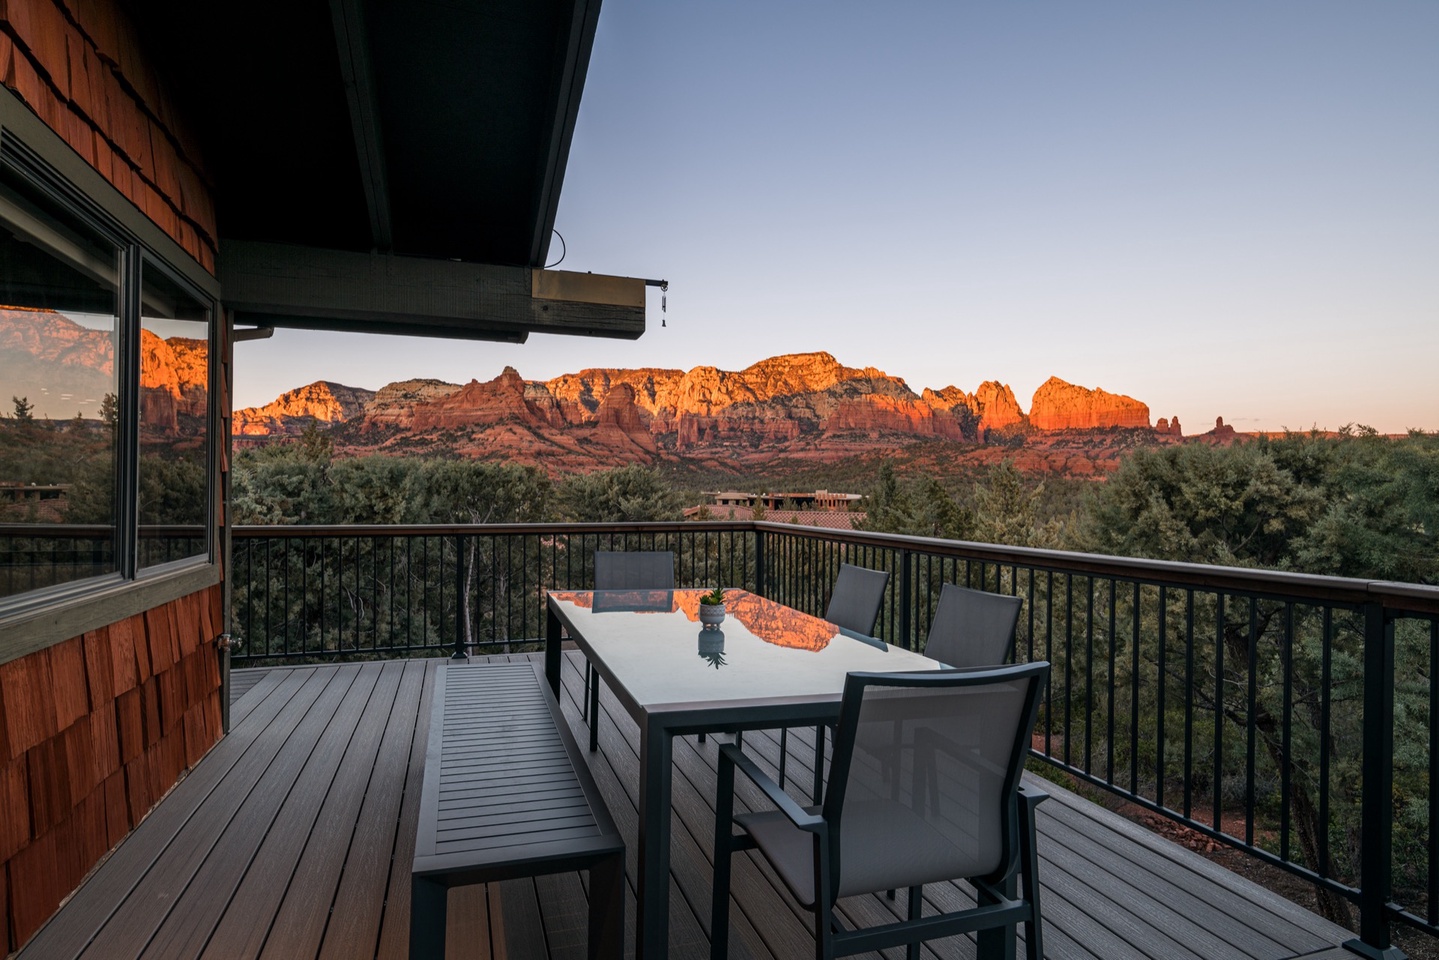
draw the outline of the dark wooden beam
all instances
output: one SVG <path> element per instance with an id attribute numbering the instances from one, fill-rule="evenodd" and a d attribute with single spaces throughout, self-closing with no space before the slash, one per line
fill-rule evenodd
<path id="1" fill-rule="evenodd" d="M 547 263 L 560 194 L 600 12 L 601 0 L 576 0 L 564 42 L 566 55 L 559 60 L 553 78 L 554 107 L 550 112 L 553 121 L 547 133 L 535 210 L 530 263 L 541 268 Z"/>
<path id="2" fill-rule="evenodd" d="M 389 193 L 379 118 L 379 108 L 361 0 L 329 0 L 342 79 L 346 95 L 355 145 L 355 150 L 367 204 L 374 249 L 382 253 L 389 253 L 393 246 Z"/>
<path id="3" fill-rule="evenodd" d="M 635 339 L 645 330 L 645 287 L 642 279 L 354 252 L 222 239 L 218 268 L 223 301 L 240 324 L 522 342 L 530 332 Z"/>

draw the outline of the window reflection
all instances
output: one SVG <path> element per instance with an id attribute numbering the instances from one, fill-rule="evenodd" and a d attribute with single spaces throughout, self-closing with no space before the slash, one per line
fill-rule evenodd
<path id="1" fill-rule="evenodd" d="M 153 265 L 147 264 L 143 276 L 140 345 L 140 450 L 138 504 L 141 568 L 207 553 L 206 520 L 208 509 L 207 469 L 210 437 L 209 344 L 209 311 L 207 306 Z"/>
<path id="2" fill-rule="evenodd" d="M 0 178 L 0 413 L 0 597 L 116 571 L 115 499 L 117 404 L 116 355 L 119 247 L 51 201 L 21 178 L 7 171 Z"/>

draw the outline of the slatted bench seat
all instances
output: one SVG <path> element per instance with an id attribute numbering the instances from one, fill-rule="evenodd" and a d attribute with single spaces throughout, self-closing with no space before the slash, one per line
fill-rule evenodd
<path id="1" fill-rule="evenodd" d="M 537 663 L 451 663 L 437 668 L 412 876 L 410 957 L 443 960 L 448 887 L 585 869 L 589 871 L 589 958 L 621 958 L 624 926 L 624 844 Z"/>

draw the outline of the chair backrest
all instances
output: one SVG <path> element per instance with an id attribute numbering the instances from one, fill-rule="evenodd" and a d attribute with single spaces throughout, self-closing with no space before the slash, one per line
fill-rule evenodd
<path id="1" fill-rule="evenodd" d="M 1017 791 L 1049 665 L 1043 662 L 990 669 L 887 674 L 853 673 L 847 677 L 823 813 L 830 825 L 831 895 L 837 897 L 959 878 L 1000 877 L 1012 868 L 1016 857 Z"/>
<path id="2" fill-rule="evenodd" d="M 595 590 L 669 590 L 675 587 L 674 554 L 670 551 L 595 551 Z"/>
<path id="3" fill-rule="evenodd" d="M 889 575 L 887 571 L 878 571 L 849 564 L 841 564 L 827 608 L 824 619 L 840 627 L 868 636 L 872 635 L 877 621 Z"/>
<path id="4" fill-rule="evenodd" d="M 1023 600 L 1016 596 L 1006 596 L 945 584 L 942 589 L 924 649 L 924 655 L 952 667 L 964 668 L 1002 665 L 1010 659 L 1014 646 L 1017 624 Z"/>

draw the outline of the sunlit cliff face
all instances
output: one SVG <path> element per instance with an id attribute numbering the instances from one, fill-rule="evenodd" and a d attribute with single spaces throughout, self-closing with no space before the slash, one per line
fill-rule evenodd
<path id="1" fill-rule="evenodd" d="M 835 626 L 823 620 L 763 599 L 746 591 L 734 589 L 727 591 L 726 614 L 740 623 L 755 636 L 777 646 L 815 651 L 824 649 L 839 633 Z M 659 613 L 683 612 L 689 622 L 699 623 L 700 599 L 708 590 L 675 590 L 671 591 L 579 591 L 557 592 L 555 598 L 596 612 Z"/>

